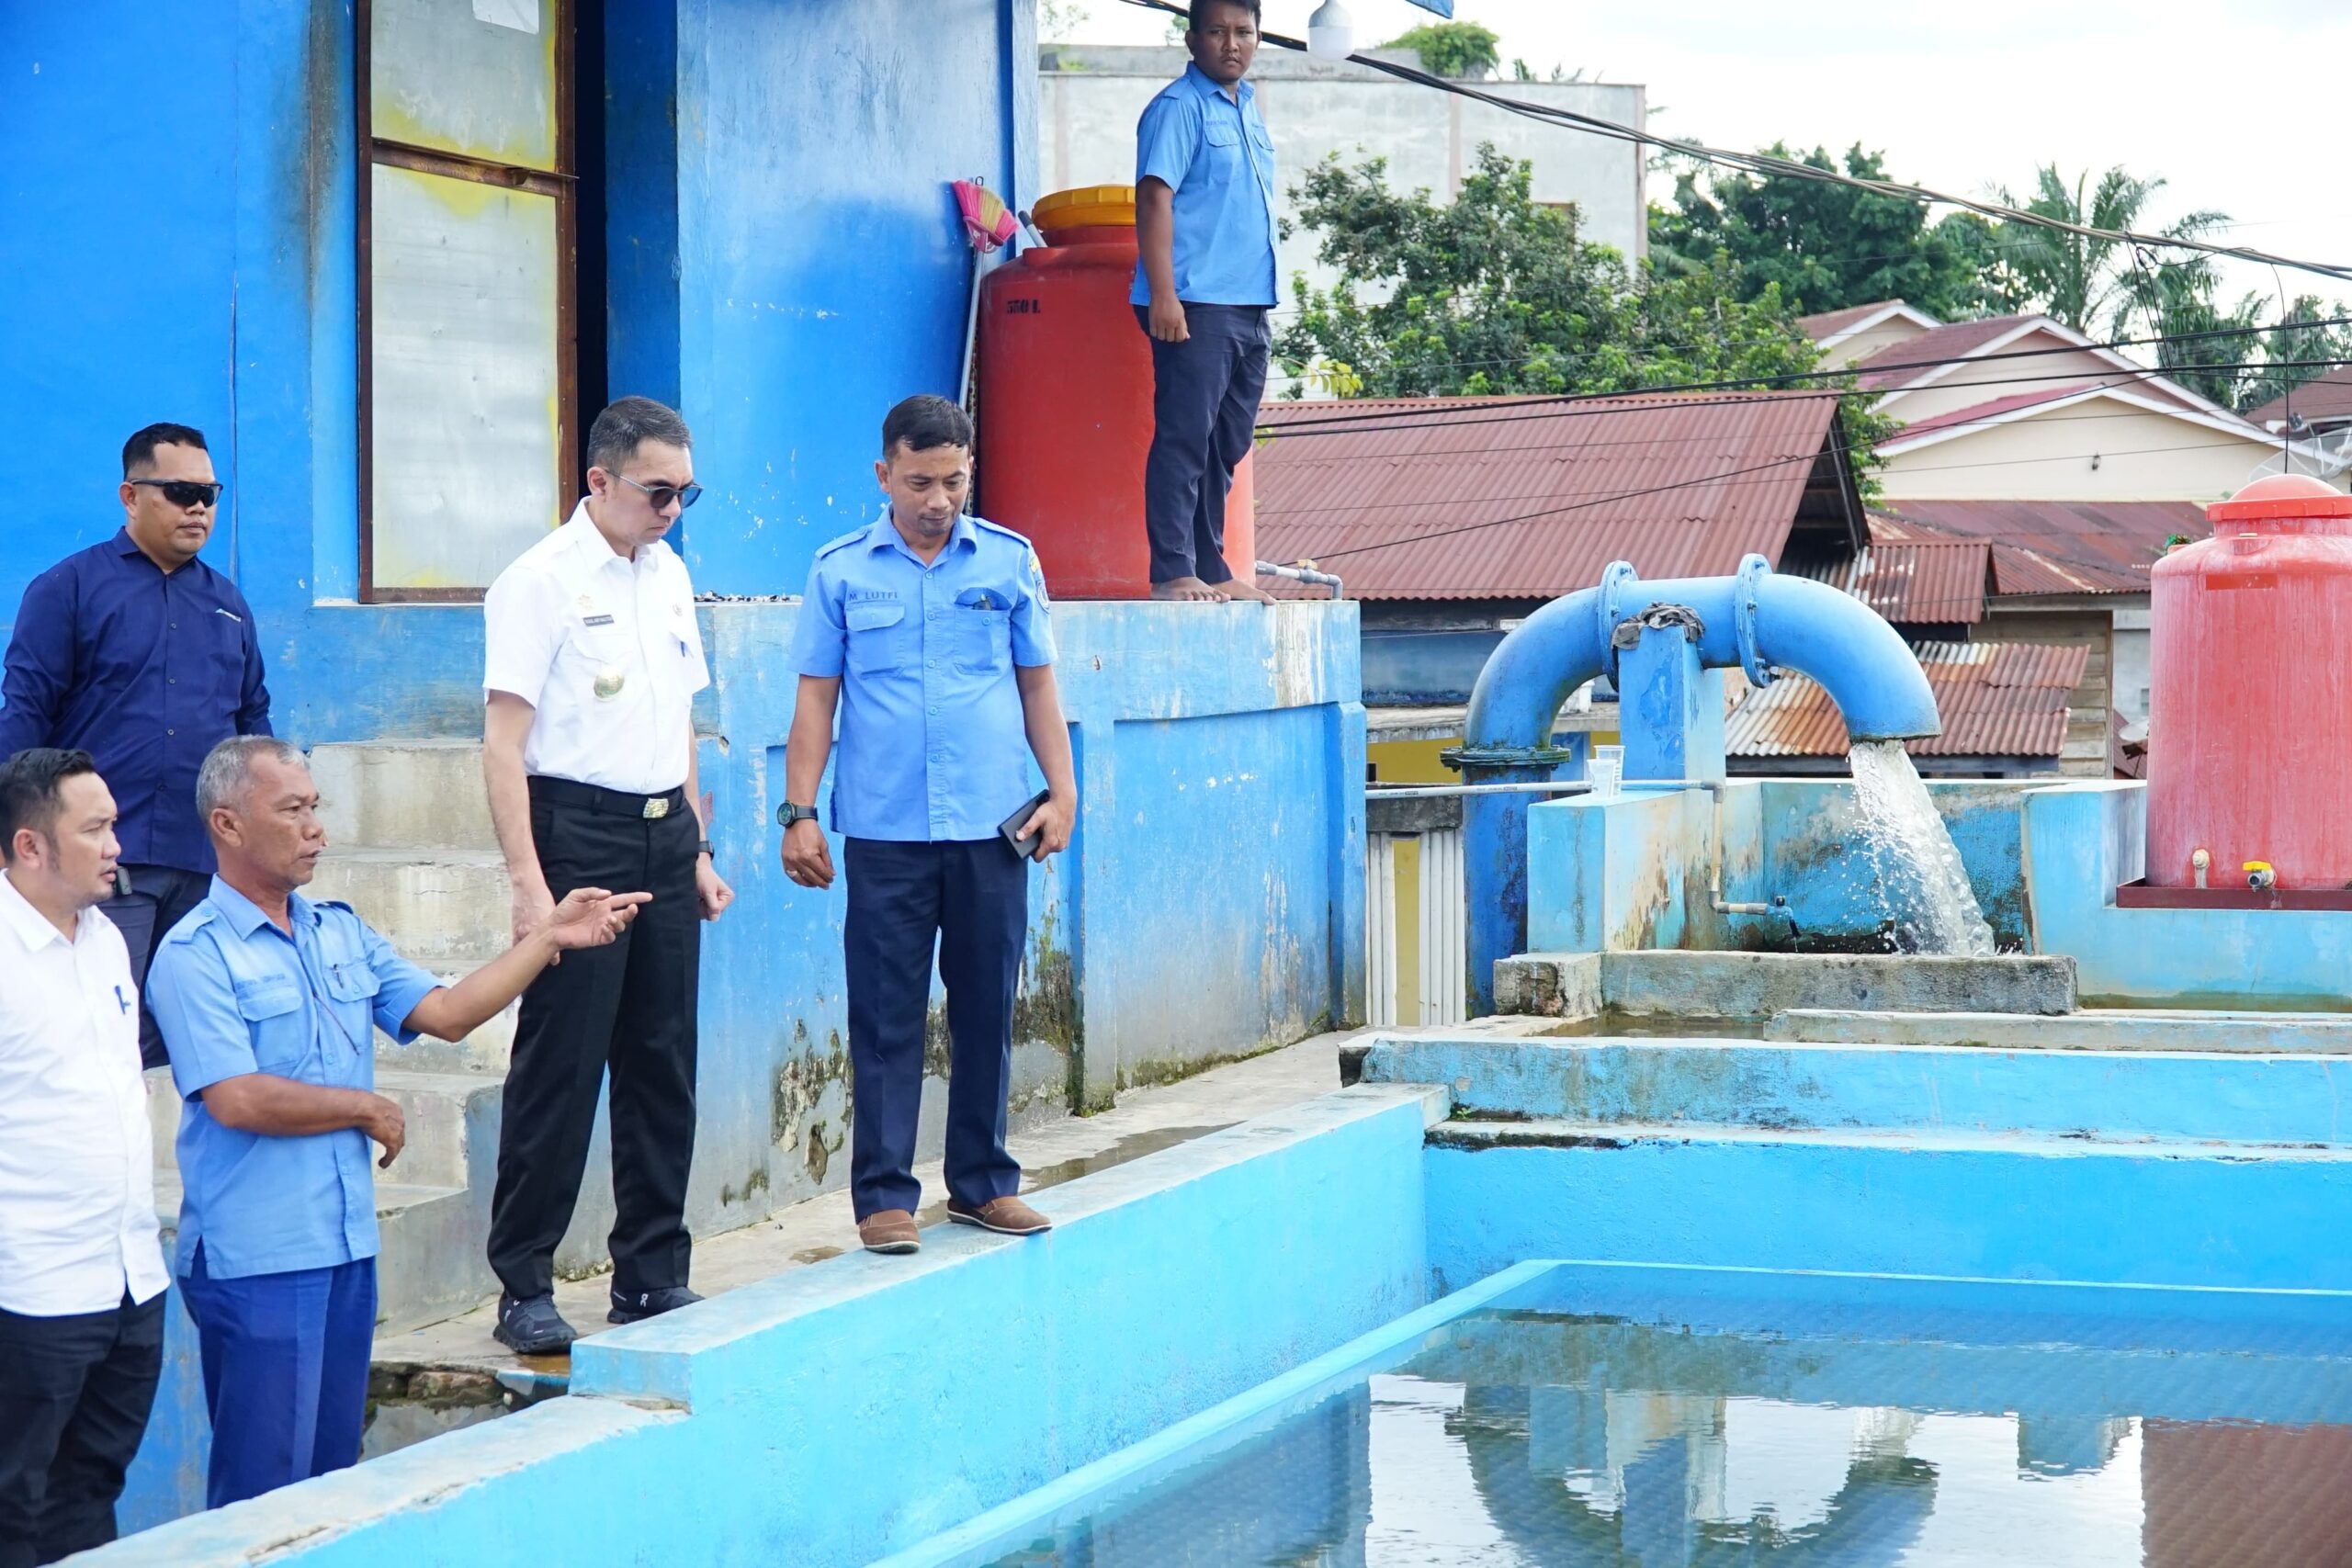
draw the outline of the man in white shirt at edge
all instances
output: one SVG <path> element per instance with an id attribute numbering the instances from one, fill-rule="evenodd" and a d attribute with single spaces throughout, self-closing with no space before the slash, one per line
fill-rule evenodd
<path id="1" fill-rule="evenodd" d="M 554 1252 L 571 1217 L 595 1120 L 599 1084 L 606 1076 L 616 1217 L 608 1245 L 614 1265 L 607 1321 L 626 1325 L 690 1304 L 691 1237 L 684 1215 L 695 1136 L 699 921 L 717 920 L 735 896 L 715 869 L 699 795 L 690 706 L 709 680 L 686 567 L 663 539 L 701 490 L 695 480 L 691 434 L 677 412 L 650 399 L 626 396 L 601 412 L 588 432 L 587 491 L 571 518 L 501 572 L 485 597 L 484 767 L 491 814 L 512 882 L 514 928 L 525 931 L 575 886 L 623 873 L 653 898 L 621 941 L 546 970 L 523 994 L 507 1077 L 487 1251 L 503 1288 L 494 1337 L 521 1355 L 563 1352 L 575 1335 L 552 1301 Z"/>
<path id="2" fill-rule="evenodd" d="M 31 748 L 0 765 L 0 1568 L 31 1568 L 115 1540 L 115 1505 L 144 1432 L 160 1374 L 167 1283 L 153 1194 L 153 1145 L 141 1066 L 139 1003 L 123 937 L 96 905 L 115 894 L 117 806 L 86 751 Z"/>

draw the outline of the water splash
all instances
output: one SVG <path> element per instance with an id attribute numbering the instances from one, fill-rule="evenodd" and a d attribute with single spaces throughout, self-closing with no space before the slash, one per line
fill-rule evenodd
<path id="1" fill-rule="evenodd" d="M 1976 900 L 1959 853 L 1900 740 L 1857 741 L 1849 755 L 1856 788 L 1857 825 L 1853 845 L 1875 876 L 1874 893 L 1891 914 L 1897 950 L 1915 953 L 1992 956 L 1995 939 Z"/>

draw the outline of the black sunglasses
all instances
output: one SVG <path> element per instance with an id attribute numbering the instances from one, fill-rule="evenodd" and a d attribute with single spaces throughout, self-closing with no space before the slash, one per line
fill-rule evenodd
<path id="1" fill-rule="evenodd" d="M 614 477 L 643 492 L 656 512 L 666 510 L 673 501 L 677 502 L 682 510 L 692 506 L 703 492 L 702 487 L 691 481 L 683 487 L 662 485 L 648 486 L 625 475 L 616 474 Z"/>
<path id="2" fill-rule="evenodd" d="M 170 479 L 137 479 L 127 481 L 135 486 L 158 489 L 169 502 L 183 509 L 214 506 L 225 487 L 222 483 Z"/>

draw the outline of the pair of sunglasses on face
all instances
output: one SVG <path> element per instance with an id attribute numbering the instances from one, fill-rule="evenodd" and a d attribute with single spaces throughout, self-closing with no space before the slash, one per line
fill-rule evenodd
<path id="1" fill-rule="evenodd" d="M 137 479 L 127 481 L 135 486 L 158 490 L 171 504 L 187 510 L 214 506 L 225 487 L 221 482 Z"/>
<path id="2" fill-rule="evenodd" d="M 613 477 L 642 492 L 655 512 L 665 511 L 673 502 L 677 502 L 682 510 L 692 506 L 704 491 L 698 483 L 690 482 L 681 488 L 665 485 L 647 485 L 623 475 L 616 474 Z"/>

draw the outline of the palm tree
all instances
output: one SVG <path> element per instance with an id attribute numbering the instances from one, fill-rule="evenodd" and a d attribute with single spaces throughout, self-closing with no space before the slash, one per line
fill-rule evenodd
<path id="1" fill-rule="evenodd" d="M 2211 259 L 2199 254 L 2177 260 L 2141 254 L 2125 243 L 2039 225 L 2004 224 L 2004 249 L 2011 266 L 2045 313 L 2086 334 L 2127 335 L 2135 321 L 2153 325 L 2164 315 L 2167 298 L 2210 298 L 2213 282 Z M 2104 172 L 2092 190 L 2087 172 L 2068 180 L 2053 163 L 2038 167 L 2034 195 L 2022 202 L 2005 189 L 2000 192 L 2001 203 L 2059 221 L 2109 231 L 2135 229 L 2151 200 L 2167 184 L 2162 177 L 2135 177 L 2120 164 Z M 2169 238 L 2199 239 L 2230 221 L 2222 211 L 2200 209 L 2158 231 Z M 2188 269 L 2167 284 L 2165 273 Z"/>

